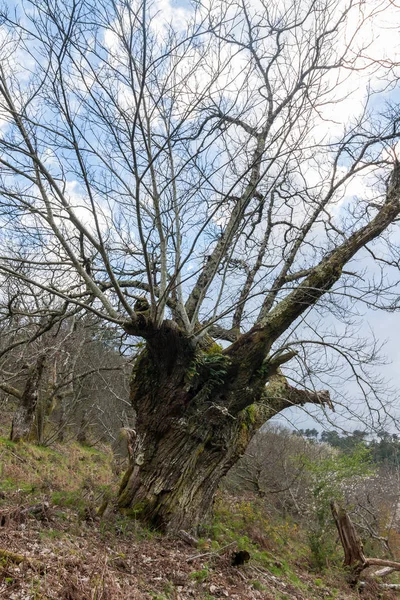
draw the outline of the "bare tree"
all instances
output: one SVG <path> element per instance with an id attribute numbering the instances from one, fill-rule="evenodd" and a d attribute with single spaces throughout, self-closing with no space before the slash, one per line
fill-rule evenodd
<path id="1" fill-rule="evenodd" d="M 331 405 L 328 391 L 320 391 L 307 363 L 303 383 L 294 384 L 308 348 L 322 348 L 348 362 L 352 348 L 337 343 L 343 332 L 340 326 L 325 345 L 316 314 L 346 320 L 349 303 L 357 299 L 384 309 L 397 306 L 391 270 L 397 273 L 398 259 L 391 232 L 400 212 L 400 168 L 395 153 L 399 117 L 398 106 L 387 105 L 383 114 L 372 114 L 379 89 L 389 98 L 397 79 L 396 61 L 376 54 L 367 32 L 394 8 L 390 1 L 314 0 L 214 2 L 211 8 L 197 1 L 192 9 L 175 9 L 169 23 L 154 1 L 35 0 L 1 16 L 2 63 L 0 67 L 1 274 L 20 278 L 25 284 L 119 326 L 127 335 L 145 340 L 134 369 L 130 399 L 137 415 L 134 455 L 118 494 L 120 507 L 140 507 L 142 517 L 159 528 L 171 531 L 194 528 L 206 517 L 219 480 L 238 459 L 261 424 L 286 407 L 308 403 Z M 354 114 L 346 116 L 346 99 L 355 88 L 370 90 Z M 353 375 L 364 385 L 365 378 L 352 363 Z M 357 195 L 348 192 L 349 184 L 356 186 Z M 291 360 L 285 375 L 279 369 Z M 360 349 L 359 366 L 366 360 Z"/>
<path id="2" fill-rule="evenodd" d="M 128 403 L 126 385 L 128 380 L 126 369 L 130 364 L 118 351 L 116 346 L 118 339 L 114 328 L 99 326 L 98 320 L 90 316 L 73 314 L 74 310 L 62 311 L 55 309 L 51 315 L 52 304 L 44 304 L 37 315 L 26 310 L 27 300 L 23 286 L 18 286 L 18 280 L 15 286 L 23 296 L 25 303 L 16 300 L 19 295 L 7 296 L 3 289 L 4 298 L 8 300 L 2 310 L 0 360 L 0 390 L 16 403 L 11 432 L 12 441 L 29 440 L 47 444 L 57 439 L 61 442 L 66 435 L 74 437 L 79 430 L 81 437 L 89 433 L 82 430 L 83 412 L 95 435 L 115 441 L 119 429 L 127 423 L 121 417 L 112 419 L 113 413 L 126 411 Z M 99 411 L 107 412 L 109 422 L 104 426 Z M 36 297 L 36 306 L 45 299 Z"/>
<path id="3" fill-rule="evenodd" d="M 251 441 L 244 455 L 229 472 L 224 482 L 227 489 L 236 493 L 250 492 L 262 498 L 270 511 L 275 510 L 285 516 L 289 514 L 298 519 L 303 519 L 308 528 L 315 520 L 315 508 L 314 483 L 310 465 L 331 456 L 334 451 L 325 444 L 313 443 L 287 429 L 275 426 L 271 424 L 257 433 Z"/>
<path id="4" fill-rule="evenodd" d="M 35 295 L 27 284 L 15 278 L 7 277 L 3 283 L 0 313 L 1 342 L 0 347 L 0 389 L 3 393 L 16 399 L 18 405 L 13 418 L 11 433 L 11 440 L 16 441 L 36 438 L 33 429 L 34 423 L 39 424 L 38 414 L 46 410 L 39 393 L 46 365 L 49 361 L 48 353 L 51 349 L 51 344 L 46 346 L 46 335 L 51 331 L 60 327 L 63 320 L 76 313 L 76 307 L 69 311 L 67 303 L 54 303 L 54 298 L 46 294 Z M 41 435 L 36 437 L 41 442 Z"/>

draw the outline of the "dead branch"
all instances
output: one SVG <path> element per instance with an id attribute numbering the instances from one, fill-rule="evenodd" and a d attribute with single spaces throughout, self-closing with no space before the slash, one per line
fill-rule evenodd
<path id="1" fill-rule="evenodd" d="M 183 530 L 179 530 L 178 534 L 181 539 L 188 544 L 193 547 L 197 547 L 199 542 L 199 540 L 187 532 Z"/>
<path id="2" fill-rule="evenodd" d="M 392 560 L 375 558 L 367 558 L 364 553 L 362 543 L 348 514 L 343 507 L 339 506 L 337 502 L 331 501 L 331 507 L 332 513 L 338 530 L 340 539 L 344 550 L 345 556 L 343 565 L 352 567 L 353 573 L 357 580 L 361 572 L 365 569 L 372 566 L 388 567 L 390 570 L 382 569 L 374 573 L 374 577 L 384 576 L 393 570 L 400 571 L 400 563 Z"/>

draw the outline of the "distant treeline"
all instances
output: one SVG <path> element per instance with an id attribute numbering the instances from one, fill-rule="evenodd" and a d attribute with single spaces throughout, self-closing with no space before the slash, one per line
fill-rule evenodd
<path id="1" fill-rule="evenodd" d="M 363 430 L 355 430 L 349 433 L 340 433 L 335 430 L 329 430 L 321 432 L 314 428 L 312 429 L 303 429 L 295 430 L 294 433 L 311 441 L 326 443 L 335 448 L 347 451 L 352 450 L 357 446 L 361 444 L 366 446 L 370 451 L 371 460 L 377 464 L 389 464 L 395 466 L 400 466 L 400 436 L 394 433 L 390 433 L 382 429 L 374 433 L 374 437 L 371 438 L 371 434 Z"/>

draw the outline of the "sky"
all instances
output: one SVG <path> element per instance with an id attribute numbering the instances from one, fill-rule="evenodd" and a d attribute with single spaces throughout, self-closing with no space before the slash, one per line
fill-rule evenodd
<path id="1" fill-rule="evenodd" d="M 331 138 L 340 137 L 344 126 L 351 117 L 360 113 L 366 93 L 368 81 L 374 90 L 385 86 L 385 81 L 381 76 L 387 60 L 399 57 L 398 61 L 400 65 L 399 41 L 400 29 L 400 7 L 389 0 L 370 0 L 360 3 L 366 13 L 376 10 L 376 15 L 365 29 L 364 35 L 352 41 L 352 36 L 357 26 L 357 19 L 350 20 L 348 27 L 335 50 L 339 54 L 343 45 L 351 40 L 355 48 L 363 48 L 363 58 L 359 64 L 360 71 L 353 78 L 347 79 L 344 71 L 337 81 L 332 71 L 332 94 L 344 99 L 339 105 L 329 104 L 321 108 L 321 118 L 319 126 L 313 132 L 314 139 L 323 140 L 325 135 Z M 380 341 L 386 341 L 386 346 L 383 351 L 387 356 L 386 363 L 378 368 L 377 375 L 384 375 L 390 384 L 400 389 L 400 353 L 398 341 L 400 335 L 399 316 L 398 312 L 387 314 L 362 308 L 365 328 L 369 326 Z M 174 28 L 183 31 L 192 13 L 192 5 L 181 0 L 156 0 L 152 9 L 157 15 L 152 26 L 156 35 L 163 35 L 166 29 L 166 23 L 172 23 Z M 346 192 L 341 200 L 332 210 L 338 216 L 345 204 L 353 201 L 356 196 L 372 199 L 373 193 L 365 180 L 354 178 L 347 187 Z M 311 426 L 311 418 L 303 412 L 292 410 L 282 417 L 300 427 Z M 243 72 L 243 57 L 232 62 L 229 72 L 229 81 L 235 81 L 239 87 Z M 84 204 L 76 181 L 69 181 L 69 196 L 75 198 L 77 204 Z M 321 177 L 321 172 L 313 169 L 311 164 L 307 177 L 310 183 L 318 182 Z M 261 15 L 264 8 L 260 0 L 249 0 L 245 3 Z M 377 73 L 369 66 L 371 58 L 381 61 L 382 69 Z M 200 85 L 204 72 L 201 66 L 194 75 L 194 84 Z M 233 20 L 238 19 L 237 6 L 233 1 L 228 7 Z M 110 33 L 105 40 L 106 44 L 111 51 L 115 47 L 115 41 Z M 347 394 L 356 396 L 358 392 L 354 386 L 344 384 Z M 203 6 L 210 4 L 216 12 L 220 3 L 215 0 L 205 0 Z M 393 100 L 396 94 L 390 87 L 385 94 L 385 100 Z M 231 84 L 230 90 L 225 89 L 226 98 L 236 93 L 235 87 Z M 223 223 L 221 215 L 216 215 L 215 225 Z M 187 274 L 193 269 L 193 264 L 187 262 Z M 240 23 L 234 31 L 240 39 Z M 338 6 L 348 5 L 345 0 L 338 0 Z M 367 269 L 372 268 L 366 257 L 364 263 Z M 349 425 L 343 418 L 338 418 L 340 424 Z M 379 11 L 385 4 L 389 8 L 384 12 Z M 283 5 L 291 0 L 282 0 L 277 5 Z M 224 88 L 224 82 L 219 80 L 218 86 Z M 124 100 L 128 106 L 130 99 L 128 95 Z M 258 117 L 255 111 L 253 117 L 256 122 Z M 273 2 L 267 2 L 268 7 L 273 6 Z M 340 165 L 345 171 L 347 165 Z M 379 111 L 379 103 L 375 108 Z"/>
<path id="2" fill-rule="evenodd" d="M 392 433 L 398 433 L 400 429 L 400 312 L 371 311 L 367 309 L 362 323 L 373 331 L 378 341 L 384 345 L 381 354 L 385 364 L 374 368 L 377 378 L 383 378 L 391 390 L 387 395 L 387 407 L 391 416 L 386 418 L 380 411 L 381 421 L 374 413 L 374 426 L 371 431 L 378 429 L 382 426 Z M 334 413 L 328 409 L 324 410 L 309 405 L 304 408 L 290 408 L 277 415 L 271 422 L 292 429 L 300 429 L 315 428 L 319 431 L 328 430 L 336 426 L 345 432 L 357 429 L 369 429 L 371 424 L 368 414 L 365 420 L 355 417 L 351 420 L 346 410 L 344 415 Z M 350 397 L 356 398 L 360 396 L 359 391 L 354 382 L 343 383 L 343 390 Z M 380 410 L 379 403 L 375 405 Z"/>

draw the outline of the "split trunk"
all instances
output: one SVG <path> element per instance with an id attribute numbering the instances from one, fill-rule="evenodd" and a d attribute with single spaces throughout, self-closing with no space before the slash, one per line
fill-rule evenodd
<path id="1" fill-rule="evenodd" d="M 130 466 L 122 481 L 118 501 L 120 509 L 126 509 L 156 528 L 164 532 L 193 531 L 208 520 L 217 488 L 223 477 L 244 452 L 250 440 L 261 424 L 278 411 L 296 401 L 291 389 L 277 371 L 269 373 L 263 362 L 265 355 L 265 339 L 243 337 L 225 352 L 212 341 L 202 347 L 194 348 L 178 329 L 165 324 L 159 333 L 148 342 L 134 369 L 131 388 L 131 400 L 137 416 Z M 274 386 L 264 387 L 269 377 L 274 377 Z M 302 396 L 296 399 L 302 403 L 313 399 Z M 265 389 L 271 391 L 267 402 L 265 396 Z"/>

